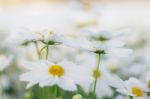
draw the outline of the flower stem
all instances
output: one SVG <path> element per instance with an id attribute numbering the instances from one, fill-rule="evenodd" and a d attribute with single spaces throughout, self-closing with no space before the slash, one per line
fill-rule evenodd
<path id="1" fill-rule="evenodd" d="M 1 81 L 2 81 L 0 78 L 0 99 L 4 98 L 3 97 L 3 89 Z M 0 77 L 1 75 L 1 70 L 0 72 Z"/>
<path id="2" fill-rule="evenodd" d="M 38 59 L 41 59 L 40 51 L 38 45 L 38 44 L 39 43 L 35 42 L 36 52 L 37 50 Z"/>
<path id="3" fill-rule="evenodd" d="M 38 44 L 37 42 L 34 42 L 36 50 L 38 57 L 38 59 L 41 59 L 41 55 Z"/>
<path id="4" fill-rule="evenodd" d="M 49 49 L 49 45 L 47 45 L 46 48 L 46 60 L 48 60 Z"/>
<path id="5" fill-rule="evenodd" d="M 39 52 L 40 58 L 41 60 L 42 56 L 41 54 L 42 52 L 47 46 L 47 45 L 43 47 L 42 47 Z"/>
<path id="6" fill-rule="evenodd" d="M 52 99 L 57 99 L 57 95 L 58 87 L 56 85 L 54 88 L 54 98 Z"/>
<path id="7" fill-rule="evenodd" d="M 96 77 L 94 82 L 94 86 L 92 94 L 92 99 L 95 99 L 95 94 L 97 83 L 98 78 Z M 96 70 L 99 70 L 99 68 L 101 60 L 101 53 L 98 53 L 98 61 L 97 65 Z"/>
<path id="8" fill-rule="evenodd" d="M 61 89 L 60 88 L 60 93 L 61 99 L 63 98 L 64 91 Z"/>
<path id="9" fill-rule="evenodd" d="M 0 87 L 0 99 L 4 98 L 2 96 L 3 93 L 2 88 L 2 87 Z"/>

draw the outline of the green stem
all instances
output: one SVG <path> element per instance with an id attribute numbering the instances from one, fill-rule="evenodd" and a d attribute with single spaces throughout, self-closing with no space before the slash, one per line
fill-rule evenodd
<path id="1" fill-rule="evenodd" d="M 92 99 L 95 99 L 95 94 L 97 83 L 98 78 L 96 77 L 94 82 L 94 86 L 92 94 Z M 97 65 L 96 70 L 99 70 L 101 59 L 101 53 L 98 53 L 98 61 Z"/>
<path id="2" fill-rule="evenodd" d="M 45 89 L 45 88 L 40 89 L 42 90 L 42 99 L 46 99 L 45 96 L 46 96 Z"/>
<path id="3" fill-rule="evenodd" d="M 58 88 L 59 87 L 55 86 L 54 91 L 54 98 L 52 99 L 57 99 L 57 94 Z"/>
<path id="4" fill-rule="evenodd" d="M 46 60 L 48 60 L 49 49 L 49 45 L 47 45 L 46 48 Z"/>
<path id="5" fill-rule="evenodd" d="M 133 99 L 133 96 L 128 96 L 131 98 L 129 99 Z"/>
<path id="6" fill-rule="evenodd" d="M 39 43 L 35 42 L 36 52 L 37 50 L 38 59 L 41 59 L 40 51 L 38 45 L 38 44 Z"/>
<path id="7" fill-rule="evenodd" d="M 63 98 L 64 91 L 61 89 L 60 92 L 61 99 Z"/>
<path id="8" fill-rule="evenodd" d="M 2 97 L 3 95 L 3 91 L 1 86 L 0 89 L 0 99 L 4 98 Z"/>
<path id="9" fill-rule="evenodd" d="M 42 58 L 41 54 L 43 50 L 47 47 L 47 45 L 43 47 L 39 50 L 40 60 Z"/>
<path id="10" fill-rule="evenodd" d="M 3 88 L 1 83 L 0 81 L 0 99 L 4 98 L 3 97 Z M 1 75 L 1 70 L 0 72 L 0 77 Z M 1 81 L 1 78 L 0 80 Z"/>
<path id="11" fill-rule="evenodd" d="M 98 53 L 98 61 L 96 69 L 99 70 L 100 65 L 101 61 L 101 53 Z"/>

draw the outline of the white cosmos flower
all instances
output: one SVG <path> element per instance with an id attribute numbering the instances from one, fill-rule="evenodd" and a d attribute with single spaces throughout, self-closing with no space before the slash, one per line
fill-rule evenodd
<path id="1" fill-rule="evenodd" d="M 125 33 L 115 32 L 104 31 L 100 32 L 95 32 L 92 36 L 92 33 L 90 34 L 92 38 L 96 40 L 98 42 L 94 42 L 97 44 L 95 44 L 95 48 L 97 48 L 97 50 L 104 50 L 106 54 L 108 54 L 110 56 L 126 57 L 127 56 L 132 52 L 132 50 L 124 47 L 125 43 L 124 39 L 125 35 Z"/>
<path id="2" fill-rule="evenodd" d="M 91 50 L 93 51 L 94 50 L 93 47 L 92 43 L 86 39 L 84 38 L 74 38 L 68 37 L 64 39 L 63 40 L 63 44 L 67 45 L 67 46 L 79 49 L 88 50 L 92 51 Z"/>
<path id="3" fill-rule="evenodd" d="M 105 42 L 103 42 L 95 40 L 94 41 L 92 40 L 88 40 L 84 38 L 65 38 L 64 40 L 63 38 L 63 43 L 68 46 L 73 47 L 79 49 L 90 51 L 95 52 L 101 51 L 106 54 L 111 56 L 126 57 L 133 52 L 131 51 L 133 50 L 126 48 L 122 47 L 124 46 L 124 42 L 120 41 L 120 39 L 112 39 Z"/>
<path id="4" fill-rule="evenodd" d="M 33 40 L 38 40 L 39 38 L 39 36 L 34 32 L 28 29 L 18 29 L 16 30 L 15 30 L 10 34 L 6 40 L 7 43 L 15 44 L 19 45 L 25 42 L 27 42 Z"/>
<path id="5" fill-rule="evenodd" d="M 111 88 L 107 82 L 110 82 L 108 81 L 112 79 L 110 79 L 111 77 L 111 76 L 107 69 L 103 66 L 105 65 L 101 65 L 99 69 L 99 70 L 94 69 L 96 68 L 91 69 L 93 70 L 92 73 L 93 73 L 92 76 L 94 76 L 98 78 L 97 81 L 96 91 L 96 95 L 98 98 L 99 99 L 100 99 L 105 96 L 112 96 L 113 92 Z"/>
<path id="6" fill-rule="evenodd" d="M 39 61 L 37 62 L 25 62 L 26 68 L 30 70 L 30 71 L 21 75 L 20 80 L 28 82 L 27 88 L 29 88 L 34 85 L 37 84 L 39 84 L 40 87 L 49 86 L 57 85 L 61 88 L 65 90 L 73 91 L 77 90 L 76 84 L 81 81 L 86 81 L 87 75 L 86 74 L 86 70 L 82 70 L 81 68 L 76 66 L 72 63 L 71 62 L 63 61 L 59 63 L 54 63 L 47 61 Z"/>
<path id="7" fill-rule="evenodd" d="M 13 58 L 13 56 L 10 56 L 0 55 L 0 71 L 2 71 L 9 66 L 9 65 Z"/>
<path id="8" fill-rule="evenodd" d="M 94 81 L 95 77 L 97 77 L 97 82 L 96 93 L 97 99 L 100 99 L 105 96 L 111 96 L 113 92 L 112 91 L 112 90 L 108 84 L 107 82 L 110 82 L 107 80 L 112 80 L 110 79 L 111 77 L 111 76 L 109 72 L 105 66 L 104 64 L 100 64 L 100 67 L 97 71 L 96 68 L 97 68 L 96 65 L 97 65 L 96 56 L 91 53 L 84 53 L 86 54 L 81 54 L 76 58 L 78 59 L 77 62 L 79 64 L 82 66 L 83 66 L 89 69 L 90 72 L 89 73 L 91 78 L 93 78 L 93 82 L 91 83 L 92 82 L 88 82 L 81 84 L 80 84 L 82 88 L 83 88 L 86 93 L 90 93 L 88 92 L 93 90 L 91 90 L 93 86 L 94 85 L 92 85 Z"/>
<path id="9" fill-rule="evenodd" d="M 49 42 L 50 44 L 53 43 L 61 43 L 62 41 L 60 40 L 62 40 L 64 36 L 60 34 L 56 33 L 49 29 L 45 29 L 37 32 L 35 33 L 39 36 L 40 40 L 42 40 L 47 43 Z"/>
<path id="10" fill-rule="evenodd" d="M 41 41 L 45 43 L 53 44 L 56 43 L 60 43 L 63 36 L 62 36 L 59 34 L 54 33 L 50 30 L 47 29 L 39 30 L 23 29 L 19 29 L 14 31 L 10 34 L 10 35 L 6 40 L 6 42 L 15 44 L 19 45 L 17 44 L 22 44 L 34 41 Z"/>
<path id="11" fill-rule="evenodd" d="M 121 80 L 120 78 L 116 76 L 115 79 L 116 79 L 115 83 L 113 83 L 115 82 L 111 83 L 113 87 L 117 88 L 117 91 L 125 95 L 132 96 L 136 99 L 141 98 L 141 99 L 145 97 L 145 94 L 143 93 L 148 92 L 148 89 L 145 83 L 142 82 L 137 79 L 132 77 L 125 81 Z"/>

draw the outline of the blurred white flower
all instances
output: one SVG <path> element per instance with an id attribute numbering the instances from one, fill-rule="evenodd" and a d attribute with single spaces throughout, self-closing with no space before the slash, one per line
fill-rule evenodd
<path id="1" fill-rule="evenodd" d="M 88 82 L 81 84 L 80 84 L 82 88 L 83 88 L 86 93 L 90 93 L 88 92 L 93 90 L 90 90 L 93 88 L 93 84 L 92 84 L 94 81 L 94 79 L 97 79 L 96 91 L 96 95 L 98 98 L 99 99 L 100 99 L 105 96 L 111 96 L 113 92 L 108 83 L 106 82 L 110 82 L 107 80 L 111 80 L 110 77 L 111 79 L 111 75 L 107 69 L 104 64 L 100 64 L 100 69 L 99 67 L 98 71 L 96 66 L 97 66 L 96 56 L 91 53 L 87 53 L 83 54 L 80 54 L 80 56 L 76 58 L 78 59 L 77 62 L 80 65 L 84 67 L 89 69 L 91 71 L 89 72 L 91 77 L 93 78 L 93 82 L 92 83 Z"/>
<path id="2" fill-rule="evenodd" d="M 137 99 L 137 98 L 141 98 L 142 99 L 143 98 L 144 99 L 145 95 L 145 92 L 148 92 L 148 88 L 145 83 L 142 82 L 137 79 L 132 77 L 125 81 L 121 80 L 120 78 L 116 76 L 116 78 L 115 76 L 116 82 L 111 84 L 113 85 L 112 86 L 118 89 L 117 90 L 117 91 L 125 95 L 132 96 Z"/>
<path id="3" fill-rule="evenodd" d="M 129 98 L 122 95 L 118 95 L 114 98 L 117 99 L 129 99 Z"/>
<path id="4" fill-rule="evenodd" d="M 0 55 L 0 71 L 2 71 L 9 66 L 9 65 L 13 58 L 13 56 L 10 56 Z"/>
<path id="5" fill-rule="evenodd" d="M 91 50 L 89 51 L 93 50 L 93 46 L 91 42 L 84 38 L 74 38 L 68 37 L 65 39 L 63 39 L 63 43 L 68 46 L 71 47 L 79 49 L 87 50 Z"/>
<path id="6" fill-rule="evenodd" d="M 83 38 L 67 38 L 63 39 L 63 43 L 68 46 L 76 48 L 85 50 L 90 51 L 97 53 L 98 52 L 111 56 L 126 57 L 133 52 L 131 51 L 133 50 L 126 48 L 124 48 L 125 43 L 122 39 L 122 36 L 119 36 L 122 34 L 115 35 L 117 34 L 113 35 L 110 33 L 105 32 L 103 33 L 104 32 L 100 33 L 99 34 L 100 37 L 96 39 L 96 37 L 94 40 L 90 40 Z M 103 35 L 104 34 L 106 35 Z"/>
<path id="7" fill-rule="evenodd" d="M 34 40 L 38 40 L 39 38 L 39 36 L 34 32 L 28 29 L 16 29 L 18 30 L 14 30 L 8 37 L 7 36 L 6 43 L 16 44 L 19 45 L 25 42 L 28 42 Z"/>
<path id="8" fill-rule="evenodd" d="M 108 83 L 109 81 L 107 80 L 111 80 L 110 77 L 111 79 L 111 75 L 106 68 L 102 65 L 102 67 L 101 65 L 99 70 L 93 69 L 92 68 L 93 72 L 92 70 L 93 74 L 92 76 L 95 78 L 97 78 L 96 94 L 96 95 L 98 98 L 99 99 L 100 99 L 105 96 L 107 96 L 111 97 L 113 93 L 112 89 L 111 88 Z"/>
<path id="9" fill-rule="evenodd" d="M 49 29 L 44 29 L 39 31 L 38 31 L 35 33 L 39 36 L 39 40 L 43 40 L 42 41 L 51 45 L 53 45 L 55 43 L 61 43 L 62 41 L 61 40 L 63 39 L 63 35 L 56 33 Z"/>
<path id="10" fill-rule="evenodd" d="M 87 75 L 84 73 L 86 70 L 82 73 L 81 71 L 84 71 L 79 67 L 75 66 L 73 63 L 65 61 L 63 61 L 59 63 L 52 63 L 48 61 L 41 61 L 37 62 L 25 62 L 26 68 L 30 70 L 30 71 L 21 75 L 20 80 L 28 82 L 27 88 L 29 88 L 34 85 L 37 84 L 39 84 L 40 87 L 49 86 L 57 85 L 61 88 L 65 90 L 73 91 L 77 90 L 76 84 L 81 81 L 83 80 L 84 81 Z"/>
<path id="11" fill-rule="evenodd" d="M 22 28 L 24 29 L 20 29 L 13 31 L 10 35 L 6 40 L 7 43 L 16 44 L 27 44 L 31 42 L 40 41 L 44 43 L 52 44 L 56 43 L 60 43 L 62 38 L 60 37 L 63 37 L 59 34 L 54 33 L 50 30 L 48 29 L 38 30 L 26 29 Z"/>

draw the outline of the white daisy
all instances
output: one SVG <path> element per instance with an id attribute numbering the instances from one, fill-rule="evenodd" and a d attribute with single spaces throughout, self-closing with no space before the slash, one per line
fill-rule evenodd
<path id="1" fill-rule="evenodd" d="M 13 56 L 10 56 L 0 55 L 0 71 L 2 71 L 9 66 L 9 65 L 13 58 Z"/>
<path id="2" fill-rule="evenodd" d="M 20 80 L 28 82 L 27 88 L 29 88 L 34 85 L 37 84 L 39 84 L 40 87 L 49 86 L 57 85 L 61 88 L 65 90 L 73 91 L 77 90 L 76 83 L 82 81 L 82 80 L 84 81 L 86 77 L 87 76 L 85 72 L 87 70 L 82 70 L 83 71 L 82 73 L 80 68 L 81 67 L 76 67 L 75 65 L 70 62 L 63 61 L 59 63 L 52 63 L 48 61 L 40 61 L 38 62 L 29 62 L 25 63 L 27 68 L 30 70 L 30 71 L 21 75 Z M 81 81 L 78 81 L 79 80 Z"/>
<path id="3" fill-rule="evenodd" d="M 97 78 L 96 93 L 97 98 L 100 99 L 105 96 L 110 96 L 108 97 L 112 96 L 113 92 L 111 88 L 110 87 L 107 82 L 109 81 L 107 80 L 111 80 L 110 77 L 111 79 L 111 75 L 110 74 L 104 66 L 102 66 L 104 65 L 100 66 L 99 70 L 97 70 L 93 68 L 93 72 L 92 70 L 93 75 L 91 75 L 95 78 Z"/>
<path id="4" fill-rule="evenodd" d="M 52 45 L 56 43 L 59 44 L 57 43 L 61 43 L 62 38 L 63 40 L 63 35 L 56 33 L 55 34 L 52 30 L 46 29 L 38 32 L 35 33 L 39 36 L 40 40 L 42 40 L 44 42 L 49 44 Z"/>
<path id="5" fill-rule="evenodd" d="M 93 82 L 88 82 L 81 84 L 80 84 L 83 89 L 84 89 L 86 93 L 89 93 L 89 91 L 93 91 L 94 90 L 90 90 L 94 88 L 93 83 L 96 78 L 97 79 L 96 92 L 95 91 L 97 98 L 98 99 L 100 99 L 105 96 L 111 96 L 113 92 L 112 91 L 112 90 L 108 84 L 107 82 L 110 82 L 107 80 L 112 80 L 110 79 L 111 77 L 111 76 L 109 72 L 105 66 L 104 64 L 100 64 L 99 68 L 98 70 L 96 66 L 97 64 L 96 58 L 97 58 L 94 54 L 90 53 L 84 53 L 86 54 L 81 54 L 76 58 L 78 59 L 77 62 L 79 64 L 82 66 L 83 66 L 89 69 L 90 72 L 89 73 L 90 75 L 89 76 L 94 79 L 92 80 Z"/>
<path id="6" fill-rule="evenodd" d="M 38 40 L 39 38 L 39 36 L 34 32 L 28 29 L 19 29 L 12 31 L 12 33 L 7 37 L 6 42 L 7 43 L 15 44 L 19 45 L 26 42 L 27 43 L 33 40 L 34 41 Z"/>
<path id="7" fill-rule="evenodd" d="M 88 40 L 84 38 L 67 38 L 63 39 L 63 43 L 68 46 L 80 49 L 91 51 L 96 53 L 100 53 L 98 52 L 109 55 L 110 56 L 126 57 L 127 56 L 132 53 L 132 50 L 127 48 L 124 48 L 124 44 L 125 45 L 122 39 L 122 37 L 118 38 L 116 37 L 119 37 L 120 34 L 114 38 L 114 34 L 112 37 L 111 34 L 107 34 L 107 32 L 104 32 L 108 35 L 105 35 L 109 37 L 104 37 L 102 36 L 96 39 L 92 40 Z"/>
<path id="8" fill-rule="evenodd" d="M 131 96 L 135 98 L 141 98 L 145 97 L 145 92 L 148 92 L 148 88 L 147 88 L 146 84 L 140 81 L 135 78 L 132 77 L 125 81 L 122 81 L 119 77 L 115 77 L 116 81 L 115 83 L 111 83 L 113 87 L 117 88 L 117 91 L 125 95 Z"/>
<path id="9" fill-rule="evenodd" d="M 10 34 L 10 35 L 6 40 L 6 42 L 16 44 L 27 44 L 31 42 L 41 41 L 41 42 L 46 44 L 48 43 L 49 45 L 53 45 L 55 43 L 60 43 L 62 38 L 60 37 L 63 37 L 59 34 L 54 33 L 51 31 L 47 29 L 39 30 L 23 29 L 19 29 L 14 31 Z"/>

